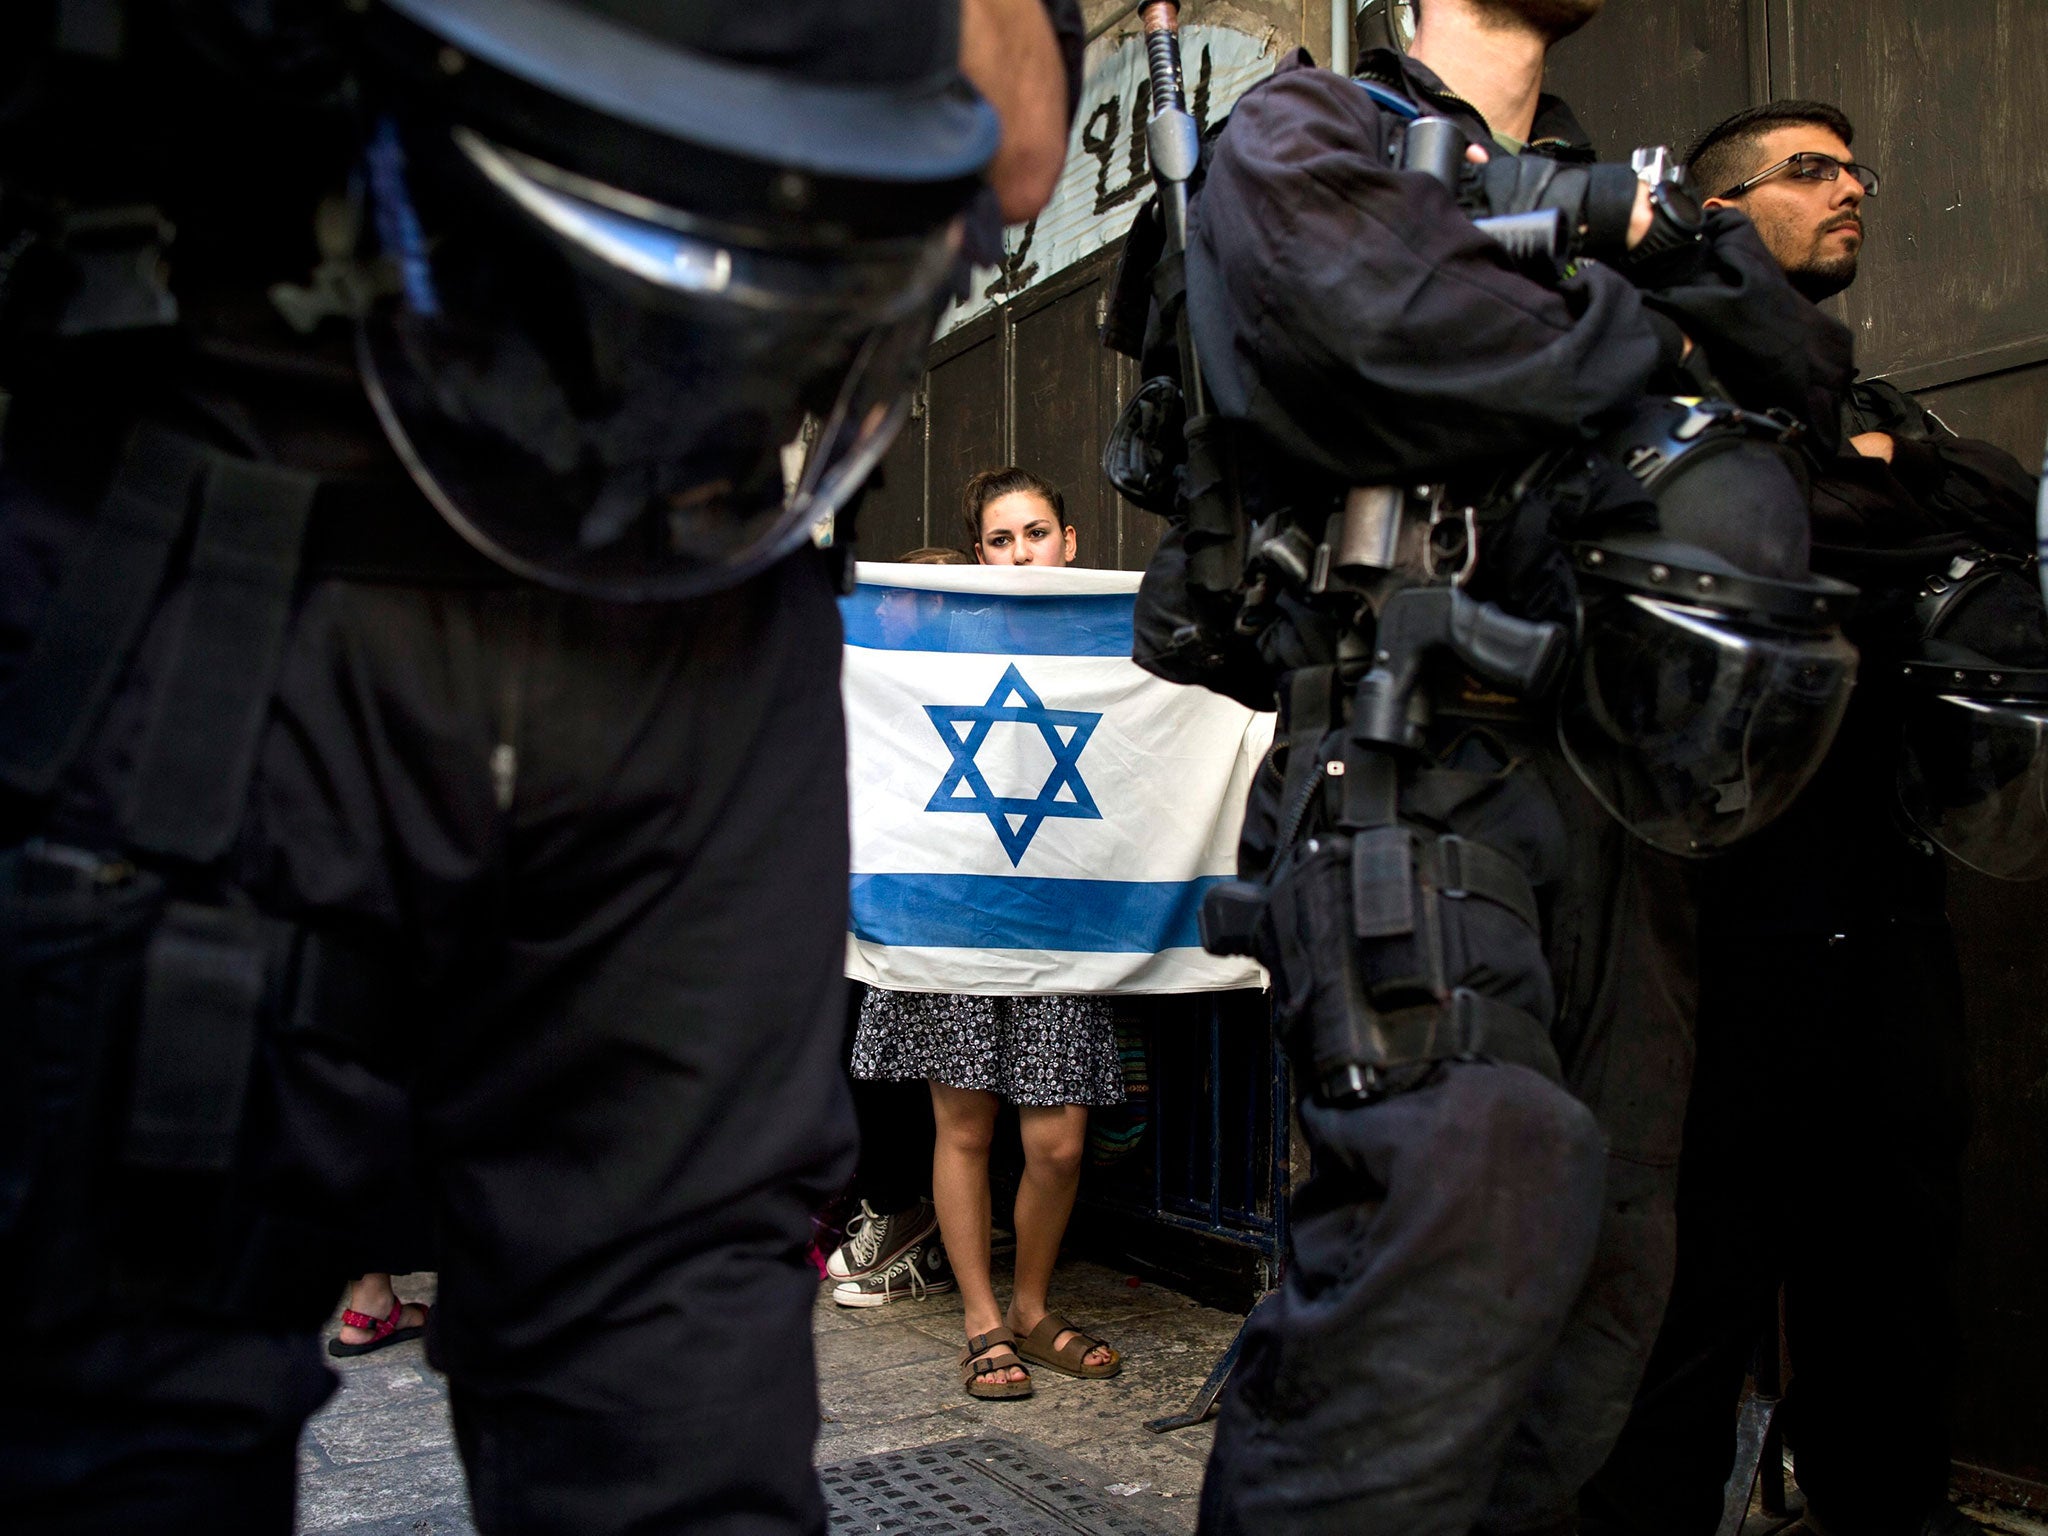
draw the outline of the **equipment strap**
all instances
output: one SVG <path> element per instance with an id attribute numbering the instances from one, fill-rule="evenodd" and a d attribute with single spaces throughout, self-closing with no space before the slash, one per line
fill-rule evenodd
<path id="1" fill-rule="evenodd" d="M 1555 1081 L 1562 1081 L 1562 1069 L 1546 1029 L 1528 1013 L 1500 1000 L 1459 988 L 1446 1003 L 1403 1009 L 1382 1016 L 1381 1024 L 1387 1043 L 1389 1065 L 1436 1060 L 1475 1059 L 1527 1067 Z"/>
<path id="2" fill-rule="evenodd" d="M 81 749 L 130 658 L 162 588 L 172 556 L 191 519 L 193 492 L 210 458 L 200 443 L 147 423 L 131 432 L 92 526 L 60 584 L 22 673 L 0 701 L 0 785 L 32 797 L 48 796 Z"/>
<path id="3" fill-rule="evenodd" d="M 1361 831 L 1352 836 L 1351 897 L 1354 936 L 1362 940 L 1390 939 L 1415 934 L 1419 928 L 1418 873 L 1424 886 L 1442 899 L 1484 899 L 1512 913 L 1534 932 L 1541 934 L 1540 915 L 1532 885 L 1515 861 L 1484 845 L 1452 834 L 1435 838 L 1405 826 L 1382 826 Z"/>
<path id="4" fill-rule="evenodd" d="M 1217 596 L 1235 593 L 1244 571 L 1243 520 L 1237 501 L 1237 486 L 1230 464 L 1233 447 L 1228 421 L 1217 415 L 1190 415 L 1184 423 L 1183 434 L 1187 449 L 1181 502 L 1185 517 L 1189 585 Z"/>
<path id="5" fill-rule="evenodd" d="M 219 456 L 211 464 L 189 569 L 189 592 L 173 627 L 168 673 L 156 691 L 152 717 L 142 746 L 129 822 L 131 839 L 139 850 L 204 863 L 225 854 L 241 821 L 245 794 L 286 639 L 303 546 L 318 481 L 310 474 Z"/>
<path id="6" fill-rule="evenodd" d="M 1562 1069 L 1546 1029 L 1531 1015 L 1512 1005 L 1461 987 L 1446 999 L 1382 1013 L 1366 1012 L 1364 1036 L 1354 1042 L 1360 1053 L 1316 1060 L 1318 1095 L 1326 1104 L 1345 1105 L 1370 1103 L 1418 1082 L 1411 1069 L 1445 1061 L 1474 1060 L 1526 1067 L 1555 1082 L 1562 1082 Z"/>
<path id="7" fill-rule="evenodd" d="M 1534 890 L 1523 869 L 1508 857 L 1483 844 L 1450 834 L 1431 840 L 1424 838 L 1417 847 L 1418 857 L 1425 874 L 1441 896 L 1452 899 L 1475 898 L 1487 900 L 1512 912 L 1533 931 L 1541 933 L 1540 914 Z"/>
<path id="8" fill-rule="evenodd" d="M 1423 115 L 1420 107 L 1394 90 L 1376 81 L 1354 77 L 1354 82 L 1368 94 L 1377 105 L 1408 121 L 1412 121 Z"/>
<path id="9" fill-rule="evenodd" d="M 1276 858 L 1293 846 L 1305 825 L 1315 796 L 1325 777 L 1322 747 L 1331 727 L 1333 707 L 1332 692 L 1337 670 L 1328 665 L 1296 668 L 1287 678 L 1285 722 L 1287 761 L 1280 798 L 1281 811 L 1275 846 Z"/>

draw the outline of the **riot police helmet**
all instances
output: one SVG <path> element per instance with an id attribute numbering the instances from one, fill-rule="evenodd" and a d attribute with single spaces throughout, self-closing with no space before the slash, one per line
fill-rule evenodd
<path id="1" fill-rule="evenodd" d="M 610 600 L 671 600 L 731 585 L 767 567 L 831 524 L 901 426 L 939 314 L 958 281 L 964 212 L 998 143 L 995 114 L 959 74 L 957 5 L 950 0 L 802 0 L 751 7 L 635 0 L 383 0 L 366 21 L 364 178 L 378 242 L 396 289 L 361 322 L 358 356 L 377 417 L 412 477 L 454 528 L 504 567 L 559 588 Z"/>
<path id="2" fill-rule="evenodd" d="M 1572 677 L 1559 705 L 1561 747 L 1578 775 L 1607 810 L 1644 841 L 1667 852 L 1694 857 L 1712 855 L 1780 816 L 1819 768 L 1845 714 L 1856 673 L 1857 651 L 1841 632 L 1856 590 L 1811 572 L 1807 489 L 1797 461 L 1784 445 L 1789 424 L 1713 401 L 1653 399 L 1604 444 L 1655 500 L 1657 527 L 1615 533 L 1574 546 L 1581 601 Z"/>
<path id="3" fill-rule="evenodd" d="M 2032 559 L 1977 551 L 1962 554 L 1924 584 L 1915 602 L 1919 652 L 1904 664 L 1903 733 L 1898 782 L 1901 804 L 1912 822 L 1934 843 L 1977 872 L 2008 881 L 2048 878 L 2048 620 Z"/>

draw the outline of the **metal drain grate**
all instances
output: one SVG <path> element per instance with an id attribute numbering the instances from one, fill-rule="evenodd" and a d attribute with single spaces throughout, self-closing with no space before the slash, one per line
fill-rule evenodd
<path id="1" fill-rule="evenodd" d="M 1004 1438 L 982 1436 L 889 1453 L 819 1469 L 829 1510 L 829 1536 L 868 1536 L 872 1533 L 914 1533 L 918 1536 L 1162 1536 L 1161 1528 L 1109 1502 L 1086 1485 L 1072 1465 L 1037 1448 Z"/>

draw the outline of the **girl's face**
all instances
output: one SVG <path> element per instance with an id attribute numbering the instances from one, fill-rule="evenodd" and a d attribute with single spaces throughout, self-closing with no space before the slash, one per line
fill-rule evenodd
<path id="1" fill-rule="evenodd" d="M 1048 501 L 1033 492 L 1021 491 L 1005 494 L 985 504 L 981 513 L 981 535 L 974 548 L 978 560 L 985 564 L 1001 564 L 1063 566 L 1072 563 L 1076 553 L 1075 528 L 1061 526 Z"/>

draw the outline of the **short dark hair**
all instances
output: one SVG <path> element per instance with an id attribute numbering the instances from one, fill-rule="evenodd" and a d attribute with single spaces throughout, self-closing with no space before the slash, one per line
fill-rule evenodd
<path id="1" fill-rule="evenodd" d="M 1777 127 L 1795 124 L 1822 127 L 1836 135 L 1846 147 L 1853 144 L 1854 128 L 1847 116 L 1833 104 L 1808 100 L 1783 100 L 1747 108 L 1728 117 L 1705 132 L 1694 143 L 1686 158 L 1694 192 L 1703 197 L 1718 196 L 1762 167 L 1754 163 L 1758 143 Z"/>
<path id="2" fill-rule="evenodd" d="M 982 514 L 988 503 L 1007 495 L 1020 492 L 1034 494 L 1048 503 L 1058 524 L 1063 528 L 1071 526 L 1065 515 L 1063 495 L 1052 483 L 1016 465 L 981 471 L 970 478 L 963 491 L 962 513 L 971 546 L 980 543 Z"/>

